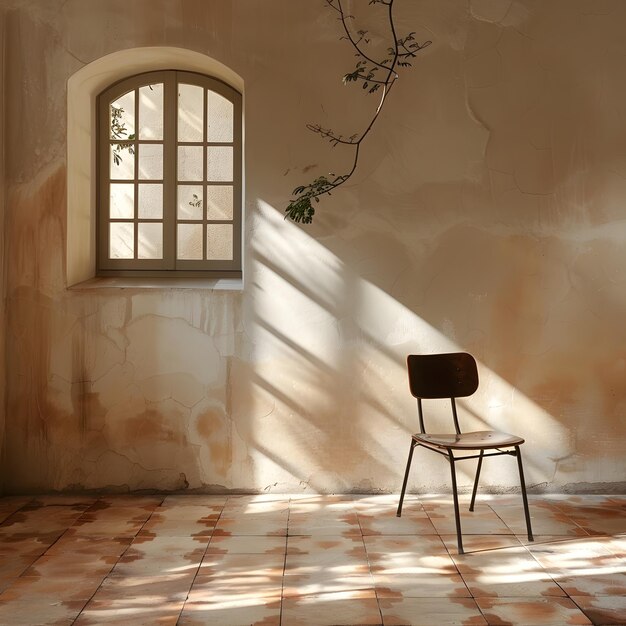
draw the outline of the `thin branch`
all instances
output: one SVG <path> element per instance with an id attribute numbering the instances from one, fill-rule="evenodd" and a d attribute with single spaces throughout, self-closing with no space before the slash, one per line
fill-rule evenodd
<path id="1" fill-rule="evenodd" d="M 344 29 L 346 36 L 361 57 L 362 57 L 372 64 L 376 66 L 384 68 L 382 65 L 364 53 L 358 44 L 362 41 L 362 36 L 357 43 L 353 37 L 346 21 L 347 17 L 342 7 L 341 0 L 337 0 L 337 6 L 335 6 L 335 0 L 325 0 L 326 4 L 340 14 L 340 20 Z M 390 0 L 390 4 L 394 1 Z"/>
<path id="2" fill-rule="evenodd" d="M 356 70 L 344 76 L 344 83 L 362 80 L 364 89 L 373 84 L 368 93 L 372 93 L 382 87 L 382 93 L 376 109 L 368 124 L 360 134 L 356 134 L 347 139 L 329 129 L 325 129 L 318 124 L 307 124 L 308 129 L 326 139 L 334 146 L 341 145 L 351 146 L 354 150 L 352 165 L 348 173 L 340 175 L 330 174 L 331 178 L 320 176 L 308 185 L 297 187 L 293 192 L 296 198 L 291 201 L 285 211 L 287 217 L 297 222 L 311 223 L 315 210 L 310 201 L 319 202 L 319 196 L 329 194 L 349 180 L 356 170 L 360 153 L 361 144 L 372 130 L 398 77 L 396 66 L 408 66 L 412 63 L 406 59 L 414 57 L 418 51 L 430 45 L 430 40 L 421 45 L 414 41 L 414 32 L 409 33 L 405 38 L 398 39 L 393 18 L 393 0 L 370 0 L 370 4 L 382 4 L 387 6 L 387 17 L 394 47 L 388 48 L 389 57 L 381 62 L 374 61 L 369 55 L 365 54 L 359 45 L 362 41 L 369 42 L 365 37 L 366 31 L 358 31 L 359 39 L 353 37 L 347 25 L 347 18 L 340 0 L 325 0 L 326 4 L 338 12 L 347 38 L 363 60 L 357 63 Z M 385 80 L 373 79 L 374 72 L 382 69 L 385 73 Z M 374 66 L 367 69 L 367 61 Z"/>

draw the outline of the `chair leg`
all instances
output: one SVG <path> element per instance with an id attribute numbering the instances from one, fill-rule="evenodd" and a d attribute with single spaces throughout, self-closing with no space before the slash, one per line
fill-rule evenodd
<path id="1" fill-rule="evenodd" d="M 484 451 L 481 449 L 477 467 L 473 489 L 469 510 L 469 511 L 474 512 L 474 506 L 477 490 L 481 468 L 482 464 Z"/>
<path id="2" fill-rule="evenodd" d="M 455 460 L 451 450 L 448 450 L 448 456 L 450 464 L 452 484 L 454 507 L 457 535 L 458 553 L 462 555 L 464 552 L 462 541 L 461 528 L 460 516 L 458 499 L 455 466 Z"/>
<path id="3" fill-rule="evenodd" d="M 532 542 L 534 539 L 532 532 L 530 516 L 523 469 L 521 453 L 519 446 L 515 446 L 520 478 L 521 490 L 524 508 L 526 524 L 527 528 L 528 540 Z"/>
<path id="4" fill-rule="evenodd" d="M 412 460 L 413 453 L 416 445 L 412 438 L 408 458 L 405 473 L 404 479 L 397 511 L 397 516 L 400 517 L 401 515 L 403 503 L 404 498 L 411 464 Z"/>

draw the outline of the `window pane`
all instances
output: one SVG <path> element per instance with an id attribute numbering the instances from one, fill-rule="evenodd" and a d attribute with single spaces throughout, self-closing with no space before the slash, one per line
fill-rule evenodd
<path id="1" fill-rule="evenodd" d="M 202 204 L 203 192 L 202 186 L 196 185 L 179 185 L 178 190 L 177 215 L 178 219 L 187 220 L 203 220 L 203 208 Z"/>
<path id="2" fill-rule="evenodd" d="M 110 179 L 134 179 L 135 153 L 135 145 L 132 143 L 119 143 L 117 144 L 111 144 L 110 151 Z"/>
<path id="3" fill-rule="evenodd" d="M 139 179 L 150 180 L 162 179 L 163 175 L 163 148 L 162 144 L 141 144 L 138 146 L 139 154 Z"/>
<path id="4" fill-rule="evenodd" d="M 161 259 L 163 256 L 163 232 L 161 223 L 138 223 L 138 259 Z"/>
<path id="5" fill-rule="evenodd" d="M 110 185 L 110 218 L 114 219 L 119 218 L 128 218 L 132 219 L 134 216 L 134 184 L 116 184 L 114 183 Z"/>
<path id="6" fill-rule="evenodd" d="M 138 184 L 138 214 L 139 218 L 150 219 L 162 219 L 163 215 L 163 186 L 160 184 Z"/>
<path id="7" fill-rule="evenodd" d="M 179 93 L 178 100 L 178 141 L 191 142 L 202 142 L 204 137 L 203 128 L 203 110 L 204 88 L 197 85 L 179 84 L 178 89 Z"/>
<path id="8" fill-rule="evenodd" d="M 207 225 L 207 260 L 230 260 L 233 256 L 233 227 L 229 224 L 216 224 L 212 225 Z"/>
<path id="9" fill-rule="evenodd" d="M 233 186 L 209 185 L 207 188 L 207 220 L 229 220 L 233 219 Z"/>
<path id="10" fill-rule="evenodd" d="M 201 146 L 178 146 L 178 180 L 183 181 L 203 181 L 203 150 Z"/>
<path id="11" fill-rule="evenodd" d="M 145 139 L 159 140 L 163 139 L 163 84 L 156 84 L 139 88 L 139 139 Z"/>
<path id="12" fill-rule="evenodd" d="M 111 259 L 130 259 L 134 258 L 134 224 L 131 222 L 115 222 L 110 224 L 110 246 L 109 255 Z"/>
<path id="13" fill-rule="evenodd" d="M 109 108 L 110 114 L 110 138 L 115 140 L 126 139 L 133 139 L 135 131 L 135 90 L 128 92 L 111 103 Z"/>
<path id="14" fill-rule="evenodd" d="M 233 142 L 233 104 L 228 100 L 219 94 L 208 90 L 207 95 L 208 127 L 207 130 L 208 135 L 207 140 L 210 142 Z"/>
<path id="15" fill-rule="evenodd" d="M 207 149 L 207 181 L 233 181 L 233 147 L 209 146 Z"/>
<path id="16" fill-rule="evenodd" d="M 177 251 L 177 258 L 183 260 L 201 260 L 203 257 L 202 242 L 202 224 L 178 224 Z"/>

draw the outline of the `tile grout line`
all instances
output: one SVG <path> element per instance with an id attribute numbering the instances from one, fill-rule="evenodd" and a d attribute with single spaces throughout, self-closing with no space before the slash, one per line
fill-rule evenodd
<path id="1" fill-rule="evenodd" d="M 79 619 L 85 609 L 100 589 L 109 576 L 111 572 L 130 548 L 132 545 L 134 540 L 150 518 L 154 512 L 153 510 L 148 517 L 137 531 L 126 548 L 117 558 L 116 562 L 109 571 L 108 573 L 103 576 L 102 580 L 91 596 L 89 597 L 72 622 L 72 626 Z M 77 518 L 72 526 L 74 526 L 76 522 L 96 504 L 103 499 L 100 495 L 92 505 L 91 505 Z M 163 497 L 159 506 L 161 506 L 165 498 Z M 71 526 L 66 529 L 66 533 L 71 527 Z"/>
<path id="2" fill-rule="evenodd" d="M 222 516 L 225 507 L 230 497 L 229 495 L 226 499 L 214 524 L 213 529 L 209 537 L 199 564 L 195 574 L 187 592 L 186 597 L 182 604 L 176 623 L 178 626 L 183 613 L 192 588 L 198 576 L 201 567 L 211 543 L 216 528 Z"/>
<path id="3" fill-rule="evenodd" d="M 372 581 L 373 589 L 375 594 L 376 600 L 377 605 L 380 616 L 380 622 L 381 626 L 385 625 L 384 624 L 384 618 L 382 612 L 382 608 L 380 603 L 380 599 L 378 594 L 378 590 L 374 576 L 372 571 L 370 559 L 366 544 L 364 538 L 363 529 L 357 507 L 355 505 L 354 509 L 359 527 L 360 531 L 360 536 L 362 541 L 366 556 L 368 567 L 369 573 Z"/>
<path id="4" fill-rule="evenodd" d="M 283 618 L 283 608 L 284 598 L 285 580 L 286 570 L 287 556 L 289 537 L 289 526 L 291 515 L 291 508 L 292 498 L 290 494 L 288 502 L 287 524 L 285 538 L 284 558 L 283 563 L 283 573 L 281 579 L 280 609 L 279 618 L 279 626 L 283 625 L 282 624 Z"/>

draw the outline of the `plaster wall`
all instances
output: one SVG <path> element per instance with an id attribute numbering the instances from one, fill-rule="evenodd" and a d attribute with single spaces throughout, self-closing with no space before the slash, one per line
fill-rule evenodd
<path id="1" fill-rule="evenodd" d="M 5 393 L 6 389 L 5 348 L 6 313 L 5 304 L 5 248 L 4 243 L 5 231 L 4 227 L 5 215 L 5 192 L 4 169 L 4 121 L 5 117 L 4 96 L 4 87 L 0 91 L 0 469 L 4 464 L 5 418 Z M 5 8 L 0 5 L 0 85 L 4 86 L 5 33 Z M 0 472 L 0 496 L 4 490 L 4 472 Z"/>
<path id="2" fill-rule="evenodd" d="M 318 175 L 348 170 L 351 156 L 308 132 L 304 124 L 314 121 L 349 135 L 363 127 L 377 102 L 357 88 L 344 87 L 339 78 L 355 64 L 333 13 L 316 0 L 34 0 L 7 2 L 6 126 L 7 170 L 7 407 L 4 473 L 9 492 L 91 489 L 124 490 L 398 491 L 411 432 L 417 429 L 414 402 L 406 389 L 405 354 L 466 349 L 479 359 L 481 388 L 461 405 L 465 428 L 496 428 L 524 435 L 527 482 L 537 490 L 616 491 L 625 489 L 626 263 L 626 85 L 623 79 L 625 3 L 620 0 L 395 0 L 398 29 L 434 41 L 401 76 L 373 133 L 367 138 L 355 178 L 320 204 L 313 226 L 297 226 L 282 219 L 292 189 Z M 67 80 L 85 65 L 117 51 L 144 46 L 187 48 L 221 62 L 243 79 L 245 100 L 245 257 L 243 289 L 67 289 Z M 420 453 L 409 488 L 439 492 L 448 489 L 448 468 L 441 459 Z M 515 464 L 504 459 L 484 466 L 484 489 L 511 489 L 517 485 Z M 375 45 L 384 43 L 380 22 L 368 21 Z M 357 16 L 372 10 L 364 0 L 350 4 Z M 468 465 L 459 480 L 469 485 L 474 466 Z M 447 406 L 435 406 L 432 416 L 438 422 Z"/>

